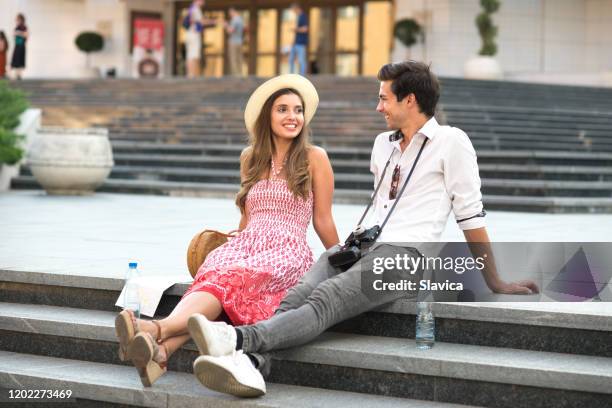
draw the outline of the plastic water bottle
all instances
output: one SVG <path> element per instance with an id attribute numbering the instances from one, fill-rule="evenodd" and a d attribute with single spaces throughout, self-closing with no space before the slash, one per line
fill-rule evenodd
<path id="1" fill-rule="evenodd" d="M 416 331 L 416 346 L 418 349 L 425 350 L 430 349 L 434 346 L 435 338 L 435 320 L 431 308 L 431 302 L 417 302 Z"/>
<path id="2" fill-rule="evenodd" d="M 138 280 L 140 274 L 138 270 L 136 262 L 130 262 L 128 270 L 126 276 L 126 282 L 124 296 L 124 309 L 129 309 L 133 311 L 136 318 L 140 318 L 140 298 Z"/>

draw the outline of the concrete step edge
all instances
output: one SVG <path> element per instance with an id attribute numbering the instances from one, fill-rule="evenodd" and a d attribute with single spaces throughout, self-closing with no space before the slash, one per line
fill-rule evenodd
<path id="1" fill-rule="evenodd" d="M 435 346 L 429 350 L 418 350 L 413 339 L 405 339 L 326 332 L 311 343 L 297 348 L 274 352 L 275 358 L 306 363 L 347 366 L 357 368 L 479 381 L 608 394 L 612 394 L 612 358 L 585 356 L 526 350 L 436 342 Z"/>
<path id="2" fill-rule="evenodd" d="M 523 385 L 537 387 L 612 394 L 609 384 L 612 380 L 612 358 L 587 356 L 483 346 L 437 342 L 432 350 L 417 350 L 414 340 L 341 333 L 326 332 L 310 343 L 296 348 L 273 352 L 275 358 L 303 363 L 411 374 Z M 41 318 L 18 316 L 0 316 L 0 329 L 55 336 L 62 336 L 116 342 L 113 323 L 115 314 L 111 312 L 91 312 L 92 318 L 88 323 L 89 310 L 76 311 L 72 310 L 69 315 Z M 49 309 L 45 313 L 58 312 L 58 308 Z M 195 351 L 193 345 L 187 345 L 188 349 Z"/>
<path id="3" fill-rule="evenodd" d="M 455 319 L 509 324 L 603 331 L 612 333 L 612 311 L 606 309 L 603 303 L 524 303 L 520 302 L 480 303 L 462 303 L 438 302 L 433 305 L 434 314 L 438 318 Z M 34 305 L 0 302 L 0 319 L 32 319 L 38 321 L 61 321 L 68 324 L 90 322 L 101 327 L 113 327 L 114 312 L 96 311 L 60 306 Z M 415 302 L 399 301 L 375 311 L 403 315 L 407 318 L 413 318 L 415 311 Z M 177 296 L 182 295 L 187 288 L 188 284 L 179 284 L 170 289 Z M 109 286 L 119 287 L 118 293 L 123 282 L 117 280 L 113 282 L 103 282 L 109 285 L 100 289 L 109 290 Z M 52 283 L 58 286 L 70 286 L 69 275 L 65 281 L 57 280 Z M 15 274 L 14 283 L 24 280 L 18 278 L 19 274 Z M 25 272 L 36 278 L 42 274 Z M 103 334 L 97 331 L 92 339 Z M 113 340 L 113 335 L 107 340 Z M 37 283 L 34 278 L 32 284 Z"/>
<path id="4" fill-rule="evenodd" d="M 0 382 L 5 388 L 20 389 L 46 389 L 71 390 L 75 398 L 111 403 L 150 407 L 170 408 L 179 407 L 288 407 L 327 407 L 350 406 L 357 404 L 385 407 L 399 407 L 458 408 L 467 406 L 435 402 L 413 400 L 289 385 L 267 383 L 267 395 L 254 399 L 241 399 L 211 391 L 203 387 L 192 374 L 168 372 L 150 388 L 143 388 L 136 372 L 132 367 L 7 352 L 0 351 Z"/>
<path id="5" fill-rule="evenodd" d="M 101 188 L 102 191 L 112 192 L 113 189 L 127 189 L 137 193 L 157 190 L 175 196 L 198 196 L 232 198 L 238 191 L 237 185 L 232 185 L 216 183 L 178 182 L 150 180 L 122 179 L 111 178 L 106 180 Z M 593 208 L 602 209 L 608 211 L 612 208 L 612 198 L 604 197 L 525 196 L 496 195 L 486 194 L 482 196 L 485 205 L 504 206 L 527 206 L 544 210 L 581 208 L 586 207 L 590 212 Z M 357 190 L 345 189 L 336 189 L 334 193 L 334 202 L 358 204 L 367 202 L 372 193 L 370 189 Z M 17 186 L 21 188 L 40 189 L 40 186 L 34 177 L 21 175 L 13 179 L 13 187 Z"/>

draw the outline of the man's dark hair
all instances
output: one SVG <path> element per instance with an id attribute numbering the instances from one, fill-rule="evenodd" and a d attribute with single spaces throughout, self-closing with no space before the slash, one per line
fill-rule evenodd
<path id="1" fill-rule="evenodd" d="M 430 69 L 429 65 L 415 61 L 406 61 L 398 63 L 390 63 L 383 66 L 379 71 L 377 77 L 381 81 L 392 81 L 391 89 L 399 102 L 413 92 L 421 112 L 430 117 L 434 116 L 436 107 L 440 94 L 440 86 L 437 78 Z"/>

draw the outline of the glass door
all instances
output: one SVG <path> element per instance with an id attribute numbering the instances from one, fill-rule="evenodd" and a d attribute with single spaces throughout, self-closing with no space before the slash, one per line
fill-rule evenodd
<path id="1" fill-rule="evenodd" d="M 174 70 L 174 74 L 180 76 L 185 76 L 187 71 L 186 62 L 186 30 L 182 27 L 182 22 L 187 12 L 187 9 L 179 9 L 176 13 L 176 18 L 175 25 L 176 29 L 175 34 L 176 41 L 175 42 L 175 53 L 174 57 L 175 61 Z"/>
<path id="2" fill-rule="evenodd" d="M 277 69 L 277 27 L 278 11 L 275 9 L 261 9 L 257 11 L 257 30 L 256 75 L 261 76 L 272 76 L 276 75 Z"/>
<path id="3" fill-rule="evenodd" d="M 241 75 L 245 76 L 249 74 L 249 65 L 250 47 L 251 41 L 249 33 L 250 16 L 250 12 L 247 10 L 238 10 L 243 23 L 242 50 L 242 70 Z M 228 23 L 230 18 L 228 15 Z"/>
<path id="4" fill-rule="evenodd" d="M 392 43 L 392 30 L 388 29 L 381 30 L 380 27 L 393 27 L 393 20 L 392 7 L 391 3 L 376 1 L 366 2 L 364 9 L 364 45 L 362 57 L 363 65 L 363 75 L 376 75 L 381 66 L 390 61 L 390 51 Z"/>
<path id="5" fill-rule="evenodd" d="M 220 77 L 224 75 L 225 57 L 225 32 L 223 23 L 225 16 L 224 11 L 216 10 L 218 11 L 206 11 L 203 18 L 215 20 L 217 24 L 211 27 L 208 27 L 203 30 L 203 39 L 202 44 L 204 57 L 202 62 L 203 68 L 203 75 L 206 77 Z"/>
<path id="6" fill-rule="evenodd" d="M 297 25 L 297 16 L 290 8 L 281 9 L 280 36 L 280 48 L 279 53 L 281 58 L 280 61 L 280 73 L 283 74 L 289 73 L 289 57 L 292 45 L 294 44 L 295 36 L 295 29 Z M 298 65 L 297 60 L 294 64 Z"/>
<path id="7" fill-rule="evenodd" d="M 359 10 L 358 6 L 337 7 L 336 26 L 336 46 L 335 73 L 340 76 L 353 76 L 359 74 L 359 31 L 360 25 Z"/>
<path id="8" fill-rule="evenodd" d="M 310 72 L 313 74 L 334 74 L 334 42 L 329 40 L 333 38 L 333 10 L 331 7 L 314 7 L 310 9 L 309 24 L 310 24 L 309 37 L 309 52 Z"/>

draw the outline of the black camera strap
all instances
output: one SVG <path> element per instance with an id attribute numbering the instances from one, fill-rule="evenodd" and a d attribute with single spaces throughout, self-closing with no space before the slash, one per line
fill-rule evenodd
<path id="1" fill-rule="evenodd" d="M 427 142 L 429 138 L 425 137 L 425 139 L 417 155 L 409 173 L 392 207 L 388 213 L 383 223 L 380 228 L 379 233 L 385 225 L 403 193 L 412 174 L 416 165 Z M 369 203 L 364 212 L 357 225 L 361 225 L 362 221 L 364 220 L 374 201 L 382 183 L 388 167 L 391 161 L 393 155 L 395 151 L 393 150 L 390 155 L 385 165 L 384 169 L 377 185 Z"/>
<path id="2" fill-rule="evenodd" d="M 381 185 L 385 175 L 388 167 L 391 161 L 394 151 L 392 151 L 386 163 L 382 174 L 376 187 L 374 192 L 371 196 L 371 199 L 360 219 L 357 225 L 361 225 L 362 222 L 366 216 L 373 203 Z"/>

